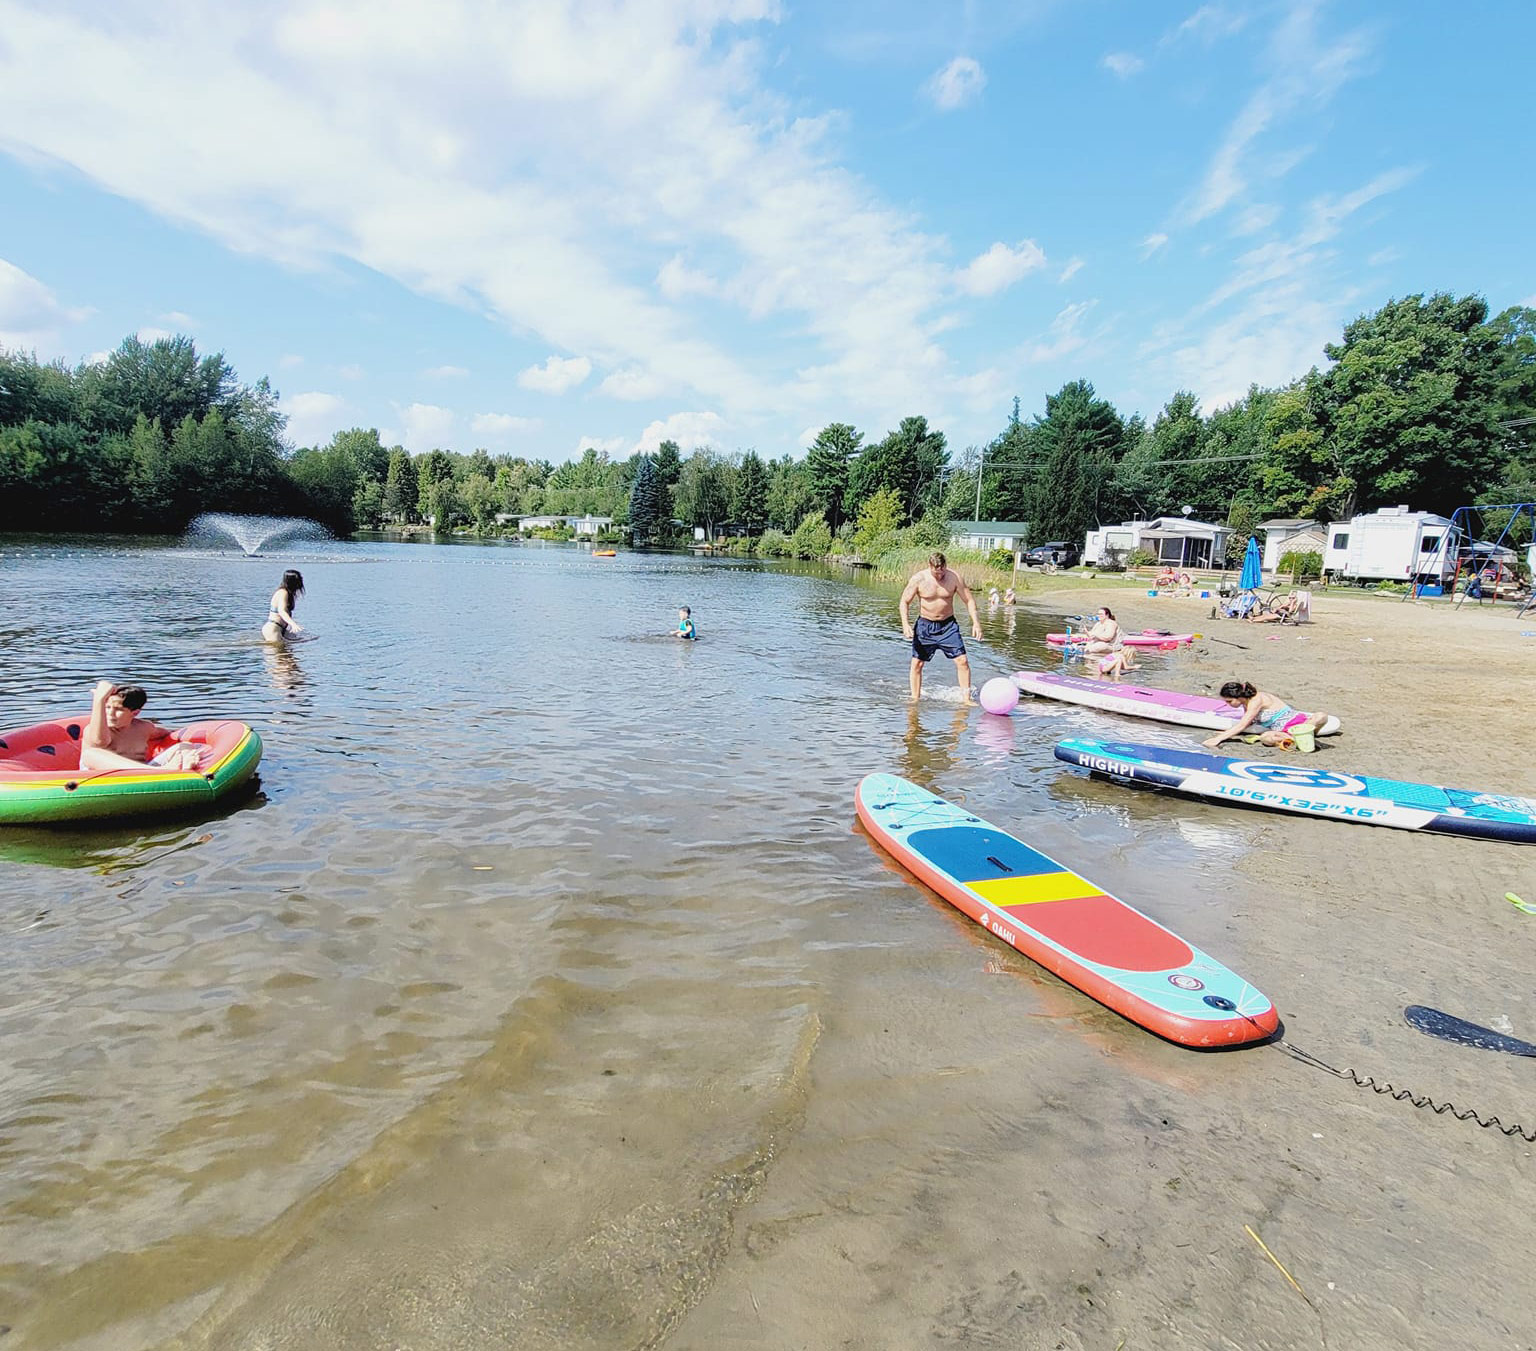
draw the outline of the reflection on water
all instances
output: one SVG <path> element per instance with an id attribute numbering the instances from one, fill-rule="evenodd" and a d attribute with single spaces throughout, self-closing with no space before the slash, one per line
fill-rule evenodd
<path id="1" fill-rule="evenodd" d="M 291 696 L 304 684 L 305 678 L 297 646 L 289 643 L 265 643 L 264 648 L 264 659 L 273 688 Z"/>
<path id="2" fill-rule="evenodd" d="M 0 1309 L 18 1347 L 137 1346 L 185 1333 L 186 1345 L 477 1345 L 480 1327 L 517 1346 L 631 1346 L 655 1336 L 707 1284 L 736 1210 L 753 1194 L 803 1109 L 827 1003 L 842 998 L 851 953 L 871 950 L 870 914 L 885 917 L 877 949 L 894 990 L 958 932 L 850 831 L 853 786 L 864 772 L 894 769 L 1063 855 L 1145 860 L 1149 877 L 1194 848 L 1138 835 L 1139 806 L 1055 765 L 1050 745 L 1077 717 L 1027 701 L 1007 720 L 937 698 L 910 705 L 891 589 L 793 567 L 629 554 L 598 562 L 573 547 L 344 545 L 260 559 L 113 541 L 51 546 L 8 542 L 0 559 L 0 723 L 18 726 L 85 705 L 100 676 L 145 684 L 157 722 L 232 715 L 255 724 L 266 743 L 258 793 L 210 817 L 144 826 L 0 834 L 0 1060 L 7 1072 L 0 1126 Z M 1006 608 L 972 649 L 976 679 L 1049 663 L 1041 621 Z M 276 575 L 296 564 L 305 572 L 301 618 L 322 640 L 288 648 L 255 641 Z M 437 1332 L 381 1322 L 400 1281 L 438 1312 Z M 665 639 L 680 604 L 691 605 L 702 642 Z M 327 1308 L 327 1330 L 296 1325 L 302 1307 Z M 1177 921 L 1184 892 L 1169 881 L 1162 915 Z"/>

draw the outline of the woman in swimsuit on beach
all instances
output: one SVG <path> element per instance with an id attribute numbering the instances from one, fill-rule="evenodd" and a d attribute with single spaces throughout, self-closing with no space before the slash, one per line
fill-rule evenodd
<path id="1" fill-rule="evenodd" d="M 301 573 L 296 570 L 286 570 L 283 575 L 280 586 L 273 592 L 269 605 L 269 614 L 262 628 L 262 636 L 265 642 L 276 643 L 290 639 L 302 632 L 302 628 L 292 616 L 297 597 L 304 592 L 304 583 Z"/>
<path id="2" fill-rule="evenodd" d="M 1259 690 L 1250 682 L 1230 681 L 1221 686 L 1220 697 L 1233 707 L 1245 709 L 1242 715 L 1233 725 L 1205 740 L 1204 745 L 1215 749 L 1225 740 L 1239 736 L 1251 729 L 1257 733 L 1262 744 L 1274 746 L 1296 745 L 1305 752 L 1315 749 L 1315 733 L 1328 719 L 1325 713 L 1309 714 L 1299 712 L 1275 694 Z"/>

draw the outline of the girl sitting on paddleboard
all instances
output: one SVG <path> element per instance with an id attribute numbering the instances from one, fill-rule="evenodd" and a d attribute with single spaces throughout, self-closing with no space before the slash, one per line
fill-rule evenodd
<path id="1" fill-rule="evenodd" d="M 1117 680 L 1122 673 L 1135 667 L 1134 651 L 1124 646 L 1121 628 L 1109 607 L 1099 607 L 1097 621 L 1088 629 L 1084 657 L 1090 675 L 1095 674 Z"/>
<path id="2" fill-rule="evenodd" d="M 1230 681 L 1221 686 L 1220 697 L 1229 704 L 1244 709 L 1243 715 L 1230 727 L 1206 739 L 1203 744 L 1213 748 L 1252 729 L 1257 733 L 1262 744 L 1288 747 L 1293 745 L 1305 752 L 1315 751 L 1315 735 L 1329 717 L 1326 713 L 1309 714 L 1299 712 L 1275 694 L 1259 690 L 1250 682 Z"/>

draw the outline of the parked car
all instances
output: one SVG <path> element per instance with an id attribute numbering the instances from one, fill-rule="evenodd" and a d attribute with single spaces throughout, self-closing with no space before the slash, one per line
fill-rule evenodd
<path id="1" fill-rule="evenodd" d="M 1080 552 L 1076 546 L 1069 542 L 1059 541 L 1038 545 L 1028 550 L 1024 556 L 1024 562 L 1030 566 L 1043 566 L 1050 564 L 1060 567 L 1073 567 L 1079 562 Z"/>

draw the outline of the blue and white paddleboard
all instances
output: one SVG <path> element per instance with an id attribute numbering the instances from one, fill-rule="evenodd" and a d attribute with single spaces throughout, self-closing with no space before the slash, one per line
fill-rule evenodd
<path id="1" fill-rule="evenodd" d="M 1056 744 L 1056 758 L 1114 778 L 1161 787 L 1221 802 L 1366 824 L 1515 842 L 1536 843 L 1536 798 L 1477 792 L 1347 773 L 1319 766 L 1267 760 L 1251 761 L 1180 749 L 1133 743 L 1073 739 Z"/>

